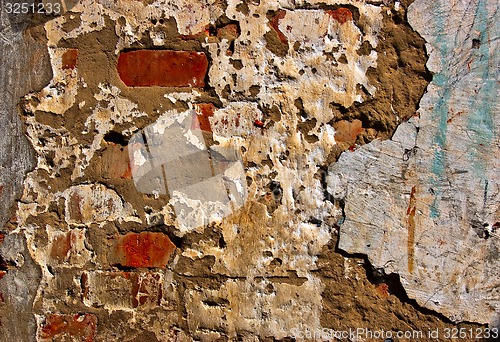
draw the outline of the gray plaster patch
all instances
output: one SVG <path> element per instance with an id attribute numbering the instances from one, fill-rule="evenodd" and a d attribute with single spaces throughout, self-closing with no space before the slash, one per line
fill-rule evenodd
<path id="1" fill-rule="evenodd" d="M 148 194 L 169 194 L 176 215 L 181 233 L 202 228 L 213 220 L 219 220 L 227 216 L 243 205 L 247 197 L 246 179 L 242 163 L 234 148 L 215 145 L 207 148 L 201 129 L 196 128 L 197 113 L 193 110 L 181 113 L 167 113 L 140 132 L 133 135 L 128 146 L 134 183 L 138 191 Z"/>
<path id="2" fill-rule="evenodd" d="M 386 273 L 398 273 L 409 296 L 425 307 L 440 312 L 456 322 L 465 321 L 485 323 L 498 321 L 500 306 L 500 264 L 498 253 L 500 242 L 498 232 L 500 193 L 500 143 L 498 134 L 500 106 L 498 102 L 499 25 L 498 16 L 499 5 L 497 1 L 483 1 L 451 3 L 446 1 L 418 0 L 409 7 L 409 23 L 428 41 L 427 49 L 430 53 L 427 67 L 436 74 L 420 103 L 419 113 L 407 123 L 400 125 L 391 141 L 374 141 L 351 153 L 343 153 L 338 162 L 330 166 L 328 186 L 332 194 L 339 194 L 345 201 L 345 222 L 341 225 L 339 247 L 347 252 L 367 254 L 374 267 L 385 269 Z"/>

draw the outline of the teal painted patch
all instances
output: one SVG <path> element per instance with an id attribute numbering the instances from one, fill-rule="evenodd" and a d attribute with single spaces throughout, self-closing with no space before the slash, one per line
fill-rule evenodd
<path id="1" fill-rule="evenodd" d="M 482 0 L 478 4 L 474 20 L 473 30 L 479 32 L 480 44 L 478 48 L 471 49 L 471 56 L 472 62 L 470 65 L 472 71 L 480 81 L 476 89 L 471 89 L 471 95 L 469 101 L 469 110 L 467 124 L 468 135 L 471 140 L 470 146 L 468 148 L 468 158 L 475 176 L 483 181 L 486 180 L 485 172 L 488 167 L 488 162 L 493 154 L 494 145 L 494 141 L 496 134 L 493 119 L 493 115 L 492 104 L 496 104 L 498 97 L 498 50 L 490 47 L 489 42 L 491 35 L 500 33 L 500 25 L 498 20 L 489 21 L 486 1 Z M 493 25 L 492 29 L 488 25 Z"/>
<path id="2" fill-rule="evenodd" d="M 434 195 L 434 199 L 430 207 L 430 218 L 436 218 L 440 215 L 438 207 L 442 184 L 446 181 L 446 173 L 445 175 L 446 163 L 447 122 L 449 107 L 449 101 L 451 96 L 450 77 L 447 58 L 448 54 L 453 48 L 453 42 L 450 35 L 445 33 L 445 18 L 441 16 L 437 16 L 437 21 L 436 30 L 433 34 L 437 37 L 436 44 L 440 51 L 442 68 L 440 73 L 434 75 L 432 82 L 441 88 L 438 94 L 440 98 L 431 115 L 432 121 L 437 123 L 437 129 L 433 141 L 434 155 L 431 167 L 432 176 L 430 177 L 429 182 L 433 190 Z M 439 2 L 434 3 L 433 13 L 445 13 L 440 7 Z"/>
<path id="3" fill-rule="evenodd" d="M 473 85 L 464 99 L 454 98 L 453 102 L 462 103 L 467 116 L 465 127 L 467 131 L 466 152 L 471 171 L 480 183 L 486 181 L 486 172 L 491 165 L 495 147 L 496 131 L 493 119 L 495 113 L 499 90 L 498 49 L 492 48 L 490 44 L 500 30 L 500 21 L 495 20 L 495 13 L 488 14 L 487 0 L 479 0 L 476 5 L 473 26 L 466 29 L 469 33 L 465 41 L 470 44 L 471 62 L 467 65 L 462 61 L 464 70 L 457 69 L 457 63 L 469 47 L 461 47 L 462 43 L 457 41 L 458 33 L 464 27 L 459 27 L 454 30 L 449 29 L 448 17 L 443 15 L 449 11 L 443 9 L 439 2 L 435 2 L 431 12 L 441 14 L 436 17 L 436 25 L 433 33 L 436 38 L 434 44 L 440 53 L 441 71 L 435 75 L 432 82 L 439 87 L 438 94 L 439 98 L 431 114 L 431 119 L 436 125 L 432 143 L 433 153 L 429 183 L 433 191 L 434 198 L 430 208 L 430 215 L 432 219 L 440 216 L 439 203 L 443 191 L 449 184 L 446 173 L 449 164 L 453 162 L 447 152 L 447 144 L 448 122 L 452 92 L 457 88 L 457 83 L 461 82 L 460 73 L 466 73 L 469 66 L 474 79 Z M 479 32 L 480 42 L 479 47 L 472 47 L 473 32 Z M 465 87 L 464 81 L 460 86 Z"/>

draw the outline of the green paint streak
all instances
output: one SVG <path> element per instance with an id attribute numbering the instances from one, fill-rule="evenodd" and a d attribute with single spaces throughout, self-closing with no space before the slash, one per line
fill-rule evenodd
<path id="1" fill-rule="evenodd" d="M 491 37 L 490 34 L 497 35 L 500 30 L 499 20 L 493 20 L 489 23 L 494 27 L 488 27 L 488 12 L 485 0 L 479 0 L 476 9 L 474 24 L 469 32 L 480 31 L 481 46 L 476 50 L 472 52 L 474 59 L 471 69 L 477 76 L 479 86 L 475 89 L 470 89 L 470 96 L 468 96 L 469 107 L 466 128 L 471 138 L 467 147 L 469 161 L 476 176 L 481 180 L 485 180 L 485 171 L 489 168 L 487 164 L 493 154 L 494 143 L 496 135 L 493 118 L 498 95 L 498 49 L 492 48 L 488 42 L 499 37 Z M 440 51 L 442 70 L 435 75 L 433 81 L 440 89 L 438 93 L 439 99 L 431 115 L 432 122 L 436 122 L 436 131 L 433 141 L 434 154 L 431 166 L 432 174 L 428 180 L 434 191 L 434 199 L 430 207 L 430 218 L 440 217 L 439 202 L 443 188 L 448 184 L 446 176 L 446 167 L 449 161 L 447 154 L 447 139 L 449 103 L 456 85 L 452 84 L 452 80 L 456 81 L 456 77 L 451 70 L 457 70 L 448 66 L 453 63 L 450 59 L 456 46 L 462 43 L 456 41 L 456 35 L 445 28 L 445 23 L 449 18 L 445 15 L 449 12 L 443 9 L 440 2 L 436 1 L 433 6 L 432 13 L 436 13 L 435 46 Z"/>
<path id="2" fill-rule="evenodd" d="M 442 89 L 439 95 L 440 99 L 431 114 L 432 121 L 437 123 L 437 129 L 433 140 L 434 156 L 431 167 L 432 176 L 430 177 L 429 181 L 434 191 L 434 198 L 433 202 L 430 206 L 430 217 L 435 218 L 439 217 L 438 202 L 441 192 L 441 186 L 446 180 L 446 176 L 445 172 L 446 164 L 447 121 L 449 106 L 449 102 L 451 95 L 451 88 L 449 83 L 450 77 L 448 65 L 446 58 L 453 47 L 453 43 L 449 40 L 450 36 L 445 33 L 446 32 L 444 23 L 445 21 L 441 14 L 436 17 L 437 22 L 436 29 L 434 33 L 436 37 L 436 46 L 440 49 L 442 69 L 440 73 L 434 75 L 433 82 Z M 446 13 L 441 8 L 439 2 L 434 2 L 434 7 L 431 13 Z"/>
<path id="3" fill-rule="evenodd" d="M 488 166 L 487 161 L 493 152 L 492 149 L 496 134 L 493 122 L 493 113 L 491 105 L 496 103 L 498 95 L 498 72 L 496 66 L 499 60 L 497 49 L 491 48 L 488 43 L 490 32 L 497 34 L 500 32 L 500 25 L 498 20 L 493 20 L 493 28 L 489 31 L 488 24 L 488 14 L 485 0 L 480 0 L 477 7 L 473 29 L 479 31 L 481 44 L 477 51 L 472 51 L 472 56 L 473 60 L 471 68 L 483 82 L 482 86 L 476 91 L 476 96 L 471 96 L 469 103 L 470 112 L 468 116 L 467 127 L 470 136 L 473 142 L 468 154 L 469 161 L 474 168 L 473 170 L 479 179 L 486 180 L 485 172 Z"/>

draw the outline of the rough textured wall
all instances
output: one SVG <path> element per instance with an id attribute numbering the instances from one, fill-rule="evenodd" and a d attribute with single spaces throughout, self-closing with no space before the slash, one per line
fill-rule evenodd
<path id="1" fill-rule="evenodd" d="M 498 229 L 500 225 L 498 172 L 500 165 L 500 141 L 498 135 L 500 105 L 497 100 L 498 88 L 498 33 L 500 27 L 497 18 L 498 3 L 485 1 L 455 3 L 428 1 L 421 1 L 410 6 L 409 21 L 426 39 L 430 53 L 428 67 L 434 74 L 433 79 L 421 101 L 418 113 L 407 122 L 399 126 L 391 140 L 386 142 L 374 142 L 351 154 L 343 154 L 338 163 L 330 165 L 329 173 L 332 191 L 341 193 L 346 203 L 346 219 L 340 230 L 340 248 L 350 252 L 367 254 L 373 265 L 401 275 L 403 284 L 409 295 L 422 305 L 443 313 L 455 321 L 499 322 L 500 318 Z M 435 14 L 432 24 L 424 20 L 428 15 L 423 13 Z M 447 35 L 438 34 L 452 27 Z M 380 174 L 376 179 L 365 175 Z M 394 245 L 405 246 L 395 250 Z"/>
<path id="2" fill-rule="evenodd" d="M 2 74 L 2 89 L 13 85 L 19 93 L 10 95 L 6 117 L 18 121 L 17 104 L 36 158 L 36 166 L 24 178 L 22 196 L 14 204 L 15 190 L 1 201 L 17 213 L 3 228 L 0 243 L 1 338 L 24 340 L 125 341 L 312 340 L 311 333 L 366 329 L 337 339 L 371 340 L 367 330 L 414 332 L 413 338 L 441 340 L 452 327 L 471 332 L 464 340 L 473 340 L 498 324 L 498 139 L 496 132 L 498 77 L 497 5 L 494 1 L 428 2 L 359 1 L 81 1 L 66 12 L 49 19 L 34 21 L 20 32 L 45 45 L 49 55 L 37 55 L 37 63 L 51 65 L 53 77 L 26 89 Z M 5 169 L 20 178 L 30 164 Z M 18 161 L 16 154 L 8 151 L 3 159 Z M 22 186 L 19 181 L 8 181 L 11 188 Z M 14 25 L 2 17 L 8 31 Z M 2 43 L 15 47 L 13 38 Z"/>
<path id="3" fill-rule="evenodd" d="M 19 99 L 27 93 L 39 89 L 47 84 L 51 77 L 51 72 L 45 39 L 37 39 L 43 27 L 32 28 L 29 24 L 32 18 L 22 15 L 7 14 L 3 9 L 0 15 L 0 28 L 1 32 L 0 47 L 0 88 L 4 98 L 0 103 L 0 116 L 2 124 L 3 133 L 0 138 L 0 199 L 3 204 L 0 208 L 0 224 L 3 225 L 13 214 L 10 204 L 21 196 L 24 174 L 35 165 L 34 155 L 24 135 L 18 109 Z M 24 63 L 19 63 L 20 59 Z"/>
<path id="4" fill-rule="evenodd" d="M 30 27 L 28 16 L 16 15 L 8 15 L 3 8 L 0 14 L 0 89 L 2 96 L 0 103 L 0 117 L 2 132 L 0 136 L 0 226 L 2 226 L 15 215 L 15 202 L 22 196 L 24 174 L 36 165 L 33 151 L 23 132 L 23 127 L 20 116 L 19 101 L 21 97 L 46 85 L 51 78 L 50 62 L 45 39 L 38 39 L 43 31 L 42 27 Z M 1 322 L 0 335 L 3 340 L 7 340 L 7 336 L 11 334 L 21 339 L 27 339 L 36 334 L 36 324 L 32 310 L 33 301 L 36 291 L 36 284 L 40 279 L 40 268 L 33 262 L 27 249 L 24 234 L 17 232 L 5 236 L 0 228 L 0 302 Z M 5 272 L 9 264 L 18 266 L 6 276 Z"/>

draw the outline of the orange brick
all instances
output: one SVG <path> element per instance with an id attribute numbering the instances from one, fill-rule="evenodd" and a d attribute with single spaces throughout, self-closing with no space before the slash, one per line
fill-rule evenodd
<path id="1" fill-rule="evenodd" d="M 53 341 L 56 337 L 60 338 L 67 337 L 73 340 L 88 342 L 94 341 L 97 323 L 97 317 L 92 314 L 77 314 L 73 315 L 59 314 L 47 314 L 45 320 L 45 321 L 39 330 L 39 341 Z"/>
<path id="2" fill-rule="evenodd" d="M 211 103 L 200 103 L 195 105 L 195 111 L 197 115 L 193 116 L 192 129 L 198 129 L 209 132 L 213 132 L 212 131 L 210 123 L 209 118 L 212 117 L 216 109 L 216 107 Z"/>
<path id="3" fill-rule="evenodd" d="M 208 69 L 208 61 L 206 56 L 203 52 L 185 51 L 157 50 L 140 50 L 138 51 L 123 52 L 119 55 L 117 68 L 120 78 L 127 86 L 134 87 L 159 86 L 166 87 L 201 87 L 205 86 L 204 79 Z"/>
<path id="4" fill-rule="evenodd" d="M 346 142 L 354 144 L 356 140 L 358 135 L 364 131 L 362 127 L 362 122 L 356 119 L 351 122 L 344 120 L 339 121 L 334 124 L 335 134 L 335 140 L 338 142 Z"/>
<path id="5" fill-rule="evenodd" d="M 60 261 L 64 260 L 68 254 L 71 248 L 73 236 L 72 237 L 72 232 L 68 232 L 63 235 L 60 235 L 54 238 L 53 242 L 52 240 L 52 245 L 50 254 L 53 259 L 56 259 Z"/>
<path id="6" fill-rule="evenodd" d="M 53 239 L 51 243 L 50 253 L 50 257 L 58 263 L 62 263 L 66 261 L 74 261 L 81 257 L 84 253 L 85 249 L 85 231 L 78 229 L 74 229 L 69 231 L 56 235 Z"/>
<path id="7" fill-rule="evenodd" d="M 353 19 L 352 13 L 349 9 L 345 8 L 339 8 L 335 10 L 327 10 L 326 13 L 328 14 L 334 19 L 341 24 L 343 24 L 347 22 L 348 21 L 352 21 Z"/>
<path id="8" fill-rule="evenodd" d="M 120 236 L 115 240 L 114 245 L 110 253 L 109 258 L 111 263 L 129 267 L 143 267 L 147 268 L 160 267 L 165 267 L 167 264 L 171 255 L 175 249 L 175 245 L 171 241 L 168 236 L 162 233 L 147 232 L 143 232 L 139 234 L 135 233 L 130 233 Z"/>
<path id="9" fill-rule="evenodd" d="M 205 29 L 197 33 L 190 35 L 180 35 L 180 38 L 184 40 L 196 40 L 203 39 L 210 36 L 210 31 L 208 27 L 205 28 Z"/>
<path id="10" fill-rule="evenodd" d="M 217 37 L 222 40 L 222 39 L 226 39 L 229 41 L 236 39 L 239 36 L 240 32 L 238 25 L 234 24 L 229 24 L 217 30 Z"/>
<path id="11" fill-rule="evenodd" d="M 68 49 L 62 56 L 62 68 L 65 69 L 72 69 L 76 68 L 77 64 L 78 54 L 78 50 L 76 49 Z"/>
<path id="12" fill-rule="evenodd" d="M 124 179 L 128 179 L 132 178 L 128 147 L 124 147 L 111 143 L 110 142 L 102 154 L 102 160 L 101 164 L 103 176 L 108 179 L 115 179 L 119 178 Z"/>
<path id="13" fill-rule="evenodd" d="M 382 283 L 376 287 L 376 290 L 377 292 L 381 297 L 385 298 L 389 296 L 389 287 L 387 284 L 383 283 Z"/>

